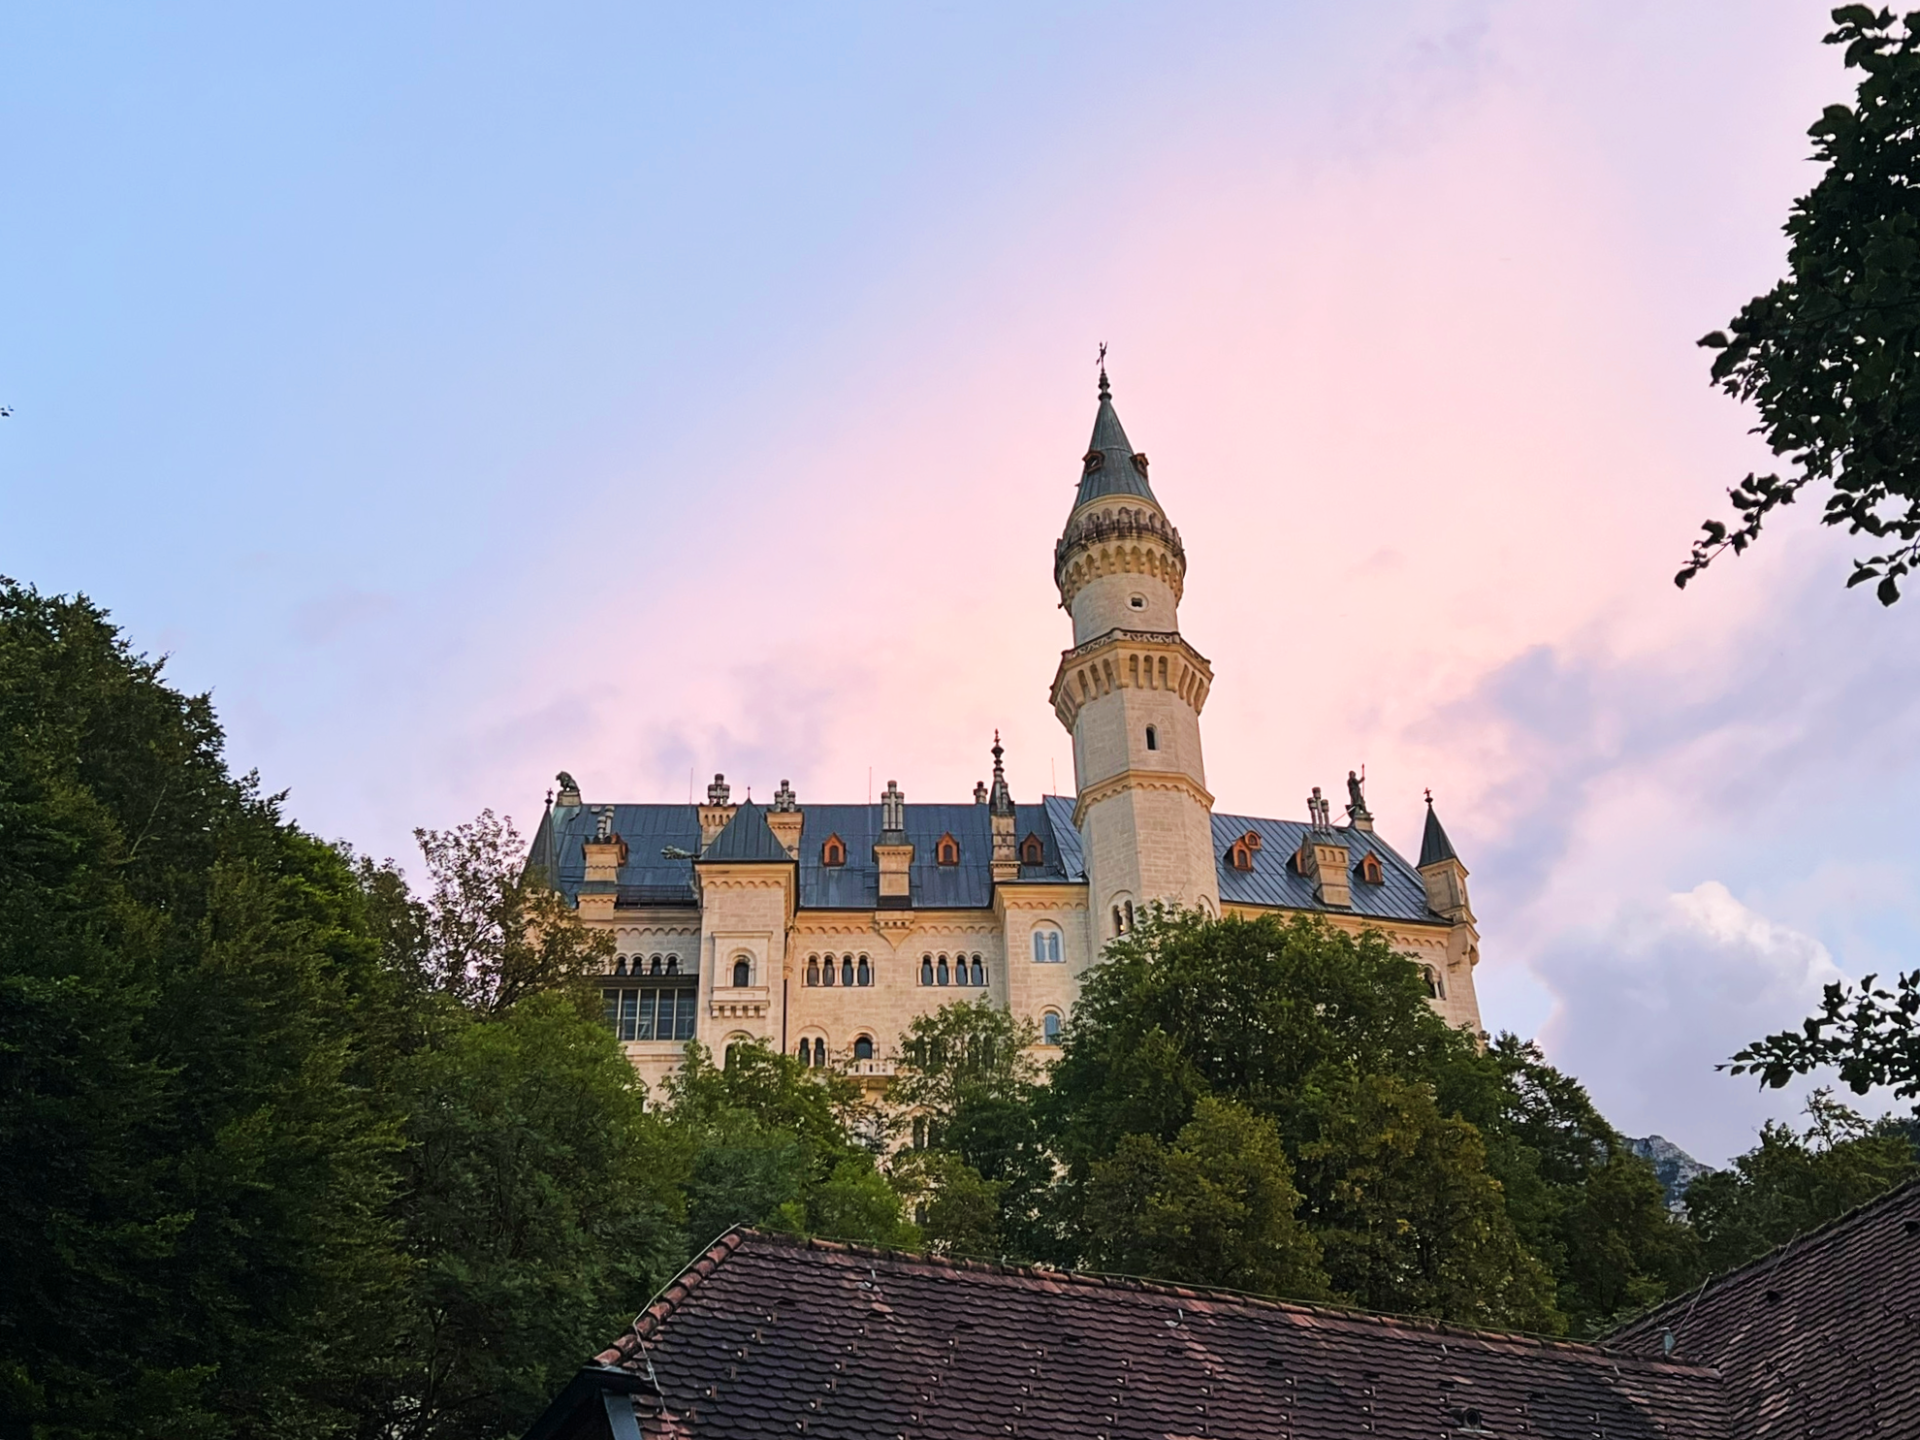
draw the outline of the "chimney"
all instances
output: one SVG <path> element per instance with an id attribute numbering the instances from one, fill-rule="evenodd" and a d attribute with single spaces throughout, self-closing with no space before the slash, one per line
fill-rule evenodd
<path id="1" fill-rule="evenodd" d="M 798 807 L 795 793 L 786 779 L 782 779 L 766 818 L 769 827 L 790 858 L 797 861 L 803 820 L 803 816 Z"/>
<path id="2" fill-rule="evenodd" d="M 701 835 L 701 849 L 711 845 L 732 819 L 737 807 L 730 804 L 730 790 L 723 773 L 716 773 L 707 790 L 706 803 L 699 807 L 698 813 Z"/>
<path id="3" fill-rule="evenodd" d="M 910 870 L 915 849 L 907 840 L 904 824 L 905 796 L 891 778 L 882 796 L 882 832 L 873 849 L 878 869 L 878 907 L 884 909 L 902 909 L 912 907 Z"/>

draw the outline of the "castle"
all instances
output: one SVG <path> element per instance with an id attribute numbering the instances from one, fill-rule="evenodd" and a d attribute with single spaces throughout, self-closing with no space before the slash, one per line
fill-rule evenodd
<path id="1" fill-rule="evenodd" d="M 1430 804 L 1417 865 L 1376 835 L 1359 779 L 1349 774 L 1346 823 L 1338 826 L 1316 786 L 1305 822 L 1217 813 L 1205 780 L 1200 719 L 1213 682 L 1210 664 L 1181 634 L 1177 617 L 1188 564 L 1182 542 L 1149 484 L 1148 458 L 1128 444 L 1102 368 L 1093 435 L 1054 561 L 1054 578 L 1074 631 L 1051 686 L 1051 706 L 1073 740 L 1075 794 L 1019 803 L 1008 790 L 996 735 L 991 783 L 977 786 L 971 803 L 910 804 L 892 780 L 876 804 L 803 804 L 784 780 L 770 805 L 735 804 L 718 774 L 703 804 L 589 804 L 565 772 L 530 853 L 589 925 L 614 933 L 616 958 L 603 986 L 609 1022 L 649 1084 L 675 1069 L 690 1037 L 722 1056 L 738 1040 L 763 1040 L 817 1066 L 834 1066 L 883 1090 L 896 1041 L 913 1018 L 957 999 L 988 998 L 1033 1022 L 1043 1047 L 1055 1044 L 1085 970 L 1156 901 L 1220 914 L 1313 913 L 1346 930 L 1378 929 L 1422 968 L 1433 1006 L 1452 1023 L 1481 1033 L 1473 976 L 1479 945 L 1462 866 Z"/>

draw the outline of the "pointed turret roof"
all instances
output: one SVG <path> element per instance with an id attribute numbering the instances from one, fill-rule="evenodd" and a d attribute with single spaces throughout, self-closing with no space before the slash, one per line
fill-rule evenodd
<path id="1" fill-rule="evenodd" d="M 1076 509 L 1094 499 L 1121 495 L 1139 497 L 1158 503 L 1148 484 L 1145 456 L 1136 456 L 1113 406 L 1108 378 L 1103 367 L 1100 372 L 1097 415 L 1075 502 Z"/>
<path id="2" fill-rule="evenodd" d="M 1431 864 L 1458 859 L 1453 846 L 1434 810 L 1430 792 L 1427 796 L 1428 811 L 1426 817 L 1419 867 L 1423 868 Z"/>
<path id="3" fill-rule="evenodd" d="M 1000 741 L 999 733 L 996 729 L 991 753 L 993 757 L 993 781 L 988 802 L 989 814 L 1010 817 L 1015 815 L 1016 808 L 1005 778 L 1002 760 L 1004 751 Z"/>
<path id="4" fill-rule="evenodd" d="M 727 825 L 699 858 L 704 862 L 785 862 L 791 859 L 767 823 L 765 808 L 749 802 L 740 807 Z"/>

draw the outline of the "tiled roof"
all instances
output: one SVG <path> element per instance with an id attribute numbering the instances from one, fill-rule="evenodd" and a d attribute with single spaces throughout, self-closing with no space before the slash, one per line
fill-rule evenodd
<path id="1" fill-rule="evenodd" d="M 879 1437 L 1085 1437 L 1089 1440 L 1183 1440 L 1187 1437 L 1312 1440 L 1480 1435 L 1728 1440 L 1717 1377 L 1704 1367 L 1619 1355 L 1596 1347 L 1132 1281 L 930 1258 L 739 1231 L 723 1236 L 597 1361 L 650 1377 L 658 1392 L 632 1400 L 649 1434 L 839 1440 Z"/>
<path id="2" fill-rule="evenodd" d="M 1257 817 L 1214 814 L 1212 824 L 1220 898 L 1226 903 L 1313 911 L 1328 909 L 1315 898 L 1312 881 L 1290 864 L 1310 827 L 1304 822 L 1264 819 Z M 1348 850 L 1351 904 L 1346 913 L 1373 918 L 1408 921 L 1437 921 L 1428 909 L 1425 886 L 1417 870 L 1377 834 L 1344 828 L 1331 832 Z M 1226 857 L 1232 845 L 1251 830 L 1262 842 L 1249 871 L 1235 870 Z M 1383 883 L 1376 885 L 1360 879 L 1360 866 L 1369 852 L 1382 862 Z"/>
<path id="3" fill-rule="evenodd" d="M 1920 1181 L 1914 1181 L 1636 1320 L 1608 1337 L 1608 1344 L 1638 1354 L 1658 1357 L 1672 1335 L 1672 1359 L 1715 1366 L 1725 1378 L 1734 1433 L 1756 1440 L 1802 1437 L 1920 1437 Z"/>

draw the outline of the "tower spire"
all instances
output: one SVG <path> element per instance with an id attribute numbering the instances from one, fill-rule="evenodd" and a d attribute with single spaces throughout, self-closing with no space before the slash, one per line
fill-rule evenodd
<path id="1" fill-rule="evenodd" d="M 988 803 L 990 816 L 1013 816 L 1016 810 L 1005 778 L 1002 758 L 1004 753 L 997 728 L 991 752 L 993 759 L 993 778 Z"/>

